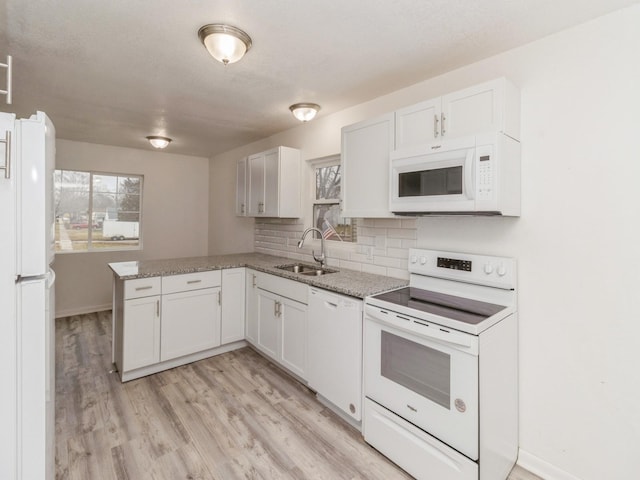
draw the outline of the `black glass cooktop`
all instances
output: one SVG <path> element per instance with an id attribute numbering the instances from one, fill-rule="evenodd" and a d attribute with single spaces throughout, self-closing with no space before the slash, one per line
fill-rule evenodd
<path id="1" fill-rule="evenodd" d="M 421 289 L 413 287 L 407 287 L 376 295 L 372 298 L 417 310 L 416 316 L 419 316 L 419 311 L 475 325 L 505 309 L 505 306 L 465 298 Z"/>

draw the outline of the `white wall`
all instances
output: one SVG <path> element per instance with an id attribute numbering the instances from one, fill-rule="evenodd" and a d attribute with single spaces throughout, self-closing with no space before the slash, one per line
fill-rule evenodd
<path id="1" fill-rule="evenodd" d="M 171 154 L 152 151 L 92 144 L 58 139 L 56 143 L 56 167 L 60 169 L 88 170 L 111 173 L 143 174 L 142 234 L 143 250 L 112 252 L 92 252 L 57 254 L 54 265 L 57 277 L 56 286 L 56 317 L 111 308 L 112 290 L 112 274 L 107 266 L 109 262 L 207 255 L 207 232 L 209 209 L 208 195 L 209 161 L 205 158 Z"/>
<path id="2" fill-rule="evenodd" d="M 520 463 L 548 478 L 580 478 L 586 480 L 640 478 L 640 375 L 637 370 L 640 333 L 640 202 L 637 198 L 640 174 L 640 60 L 640 4 L 344 111 L 315 120 L 261 142 L 217 156 L 212 163 L 211 189 L 225 188 L 235 180 L 230 174 L 236 158 L 281 144 L 301 149 L 304 160 L 340 152 L 340 126 L 503 75 L 521 88 L 523 173 L 522 212 L 521 218 L 423 218 L 418 221 L 417 246 L 513 256 L 518 259 L 520 331 Z M 249 231 L 249 220 L 234 218 L 231 192 L 225 210 L 211 208 L 211 222 L 225 227 L 215 241 L 225 243 Z M 210 242 L 210 252 L 218 246 Z"/>

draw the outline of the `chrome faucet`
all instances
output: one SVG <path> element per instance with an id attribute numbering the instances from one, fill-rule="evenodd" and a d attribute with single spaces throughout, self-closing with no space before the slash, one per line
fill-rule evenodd
<path id="1" fill-rule="evenodd" d="M 301 238 L 297 244 L 298 248 L 302 248 L 306 237 L 309 232 L 313 231 L 317 232 L 320 236 L 321 242 L 321 252 L 320 256 L 316 256 L 314 251 L 312 249 L 312 255 L 315 261 L 320 262 L 320 268 L 323 269 L 326 258 L 325 253 L 325 247 L 324 238 L 322 234 L 322 231 L 317 228 L 310 227 L 306 229 L 303 233 Z"/>

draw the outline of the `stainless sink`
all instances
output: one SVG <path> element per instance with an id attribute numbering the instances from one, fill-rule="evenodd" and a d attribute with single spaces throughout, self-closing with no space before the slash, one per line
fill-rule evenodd
<path id="1" fill-rule="evenodd" d="M 301 264 L 290 264 L 286 265 L 277 266 L 276 268 L 287 271 L 301 274 L 307 276 L 319 276 L 331 273 L 335 273 L 337 271 L 330 269 L 324 268 L 322 269 L 317 266 L 313 265 Z"/>

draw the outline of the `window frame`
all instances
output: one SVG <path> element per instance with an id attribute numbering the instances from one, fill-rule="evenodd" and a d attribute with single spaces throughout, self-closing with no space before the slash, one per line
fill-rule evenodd
<path id="1" fill-rule="evenodd" d="M 54 175 L 60 172 L 73 172 L 89 174 L 88 207 L 87 218 L 88 216 L 87 241 L 87 249 L 81 250 L 56 250 L 55 255 L 108 252 L 127 251 L 135 251 L 143 249 L 143 202 L 144 174 L 111 172 L 68 168 L 55 168 Z M 103 176 L 136 178 L 140 179 L 139 207 L 138 212 L 138 241 L 137 245 L 123 245 L 105 248 L 93 248 L 93 237 L 94 229 L 93 225 L 94 181 L 94 176 Z M 58 213 L 55 209 L 54 204 L 54 217 L 57 225 L 58 221 L 57 217 Z M 59 240 L 54 232 L 54 243 Z M 54 182 L 54 192 L 56 189 L 55 180 Z"/>
<path id="2" fill-rule="evenodd" d="M 306 160 L 310 169 L 310 226 L 315 228 L 315 222 L 314 209 L 315 205 L 342 205 L 342 160 L 340 154 L 335 154 L 323 157 Z M 335 165 L 341 166 L 341 173 L 340 198 L 334 199 L 316 199 L 316 169 Z M 358 245 L 357 240 L 357 233 L 355 241 L 344 241 L 325 239 L 329 248 L 345 248 L 349 250 L 355 250 L 355 246 Z M 310 239 L 315 243 L 320 244 L 320 240 L 316 231 Z M 344 218 L 350 218 L 351 221 L 357 221 L 350 217 L 341 217 Z"/>

